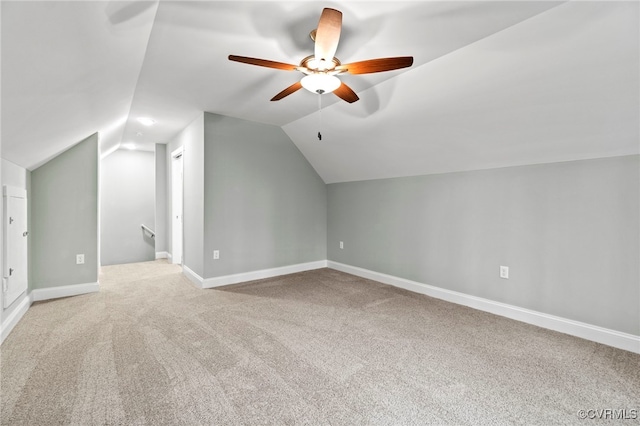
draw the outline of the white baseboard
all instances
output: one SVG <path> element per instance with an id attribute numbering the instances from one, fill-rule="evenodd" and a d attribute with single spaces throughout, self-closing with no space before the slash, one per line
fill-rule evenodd
<path id="1" fill-rule="evenodd" d="M 183 265 L 183 272 L 197 288 L 212 288 L 249 281 L 274 277 L 289 274 L 311 270 L 327 267 L 327 260 L 317 261 L 274 268 L 235 274 L 211 278 L 204 279 L 190 269 L 185 265 Z"/>
<path id="2" fill-rule="evenodd" d="M 249 281 L 268 278 L 295 273 L 328 267 L 326 259 L 321 261 L 317 261 L 274 268 L 235 274 L 205 279 L 203 283 L 203 288 L 212 288 Z"/>
<path id="3" fill-rule="evenodd" d="M 155 258 L 158 259 L 165 259 L 170 258 L 170 256 L 167 251 L 163 251 L 161 252 L 156 252 L 155 254 Z"/>
<path id="4" fill-rule="evenodd" d="M 203 278 L 193 271 L 188 267 L 186 265 L 182 265 L 183 273 L 196 287 L 201 289 L 204 288 L 203 285 Z"/>
<path id="5" fill-rule="evenodd" d="M 1 344 L 24 315 L 27 311 L 33 302 L 65 297 L 80 295 L 99 291 L 99 283 L 91 283 L 53 287 L 52 288 L 36 289 L 32 290 L 19 304 L 11 314 L 1 323 L 0 344 Z"/>
<path id="6" fill-rule="evenodd" d="M 90 283 L 53 287 L 49 288 L 35 289 L 31 291 L 31 297 L 33 302 L 65 297 L 80 295 L 99 291 L 99 285 L 96 281 L 95 283 Z"/>
<path id="7" fill-rule="evenodd" d="M 31 294 L 27 294 L 23 299 L 6 319 L 7 320 L 3 321 L 0 327 L 0 344 L 4 341 L 16 325 L 22 318 L 29 308 L 32 302 Z"/>
<path id="8" fill-rule="evenodd" d="M 640 336 L 625 333 L 531 310 L 433 286 L 361 268 L 332 261 L 328 261 L 328 267 L 334 269 L 401 288 L 447 301 L 538 326 L 636 353 L 640 353 Z"/>

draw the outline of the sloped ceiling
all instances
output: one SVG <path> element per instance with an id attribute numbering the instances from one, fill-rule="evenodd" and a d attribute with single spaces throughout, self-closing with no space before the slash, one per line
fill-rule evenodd
<path id="1" fill-rule="evenodd" d="M 637 2 L 459 2 L 185 2 L 2 2 L 2 157 L 31 169 L 97 130 L 105 153 L 125 143 L 142 146 L 168 142 L 203 110 L 281 126 L 327 183 L 590 158 L 637 153 L 639 137 L 639 11 Z M 300 78 L 300 74 L 228 62 L 229 53 L 295 63 L 314 51 L 308 33 L 316 26 L 322 7 L 333 7 L 343 11 L 343 31 L 337 55 L 343 63 L 379 57 L 411 55 L 416 59 L 412 68 L 385 73 L 341 77 L 360 95 L 360 101 L 349 105 L 332 95 L 322 95 L 322 112 L 318 113 L 318 96 L 302 90 L 276 103 L 268 99 Z M 153 117 L 157 124 L 146 128 L 135 120 L 141 116 Z"/>
<path id="2" fill-rule="evenodd" d="M 3 1 L 1 28 L 1 79 L 2 157 L 28 169 L 33 169 L 78 142 L 96 132 L 100 132 L 101 147 L 108 149 L 120 143 L 136 87 L 155 13 L 156 4 L 149 4 L 139 7 L 127 2 L 100 3 L 96 2 L 15 2 Z M 130 19 L 123 16 L 131 12 L 136 12 Z"/>

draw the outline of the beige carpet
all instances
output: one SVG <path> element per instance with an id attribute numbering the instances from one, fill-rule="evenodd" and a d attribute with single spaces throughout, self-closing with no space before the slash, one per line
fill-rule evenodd
<path id="1" fill-rule="evenodd" d="M 640 355 L 638 355 L 419 295 L 329 269 L 300 273 L 212 290 L 199 290 L 192 286 L 174 265 L 158 262 L 103 267 L 100 293 L 35 303 L 0 348 L 1 374 L 1 421 L 3 425 L 113 424 L 150 425 L 253 425 L 470 424 L 592 424 L 598 421 L 578 419 L 578 410 L 624 410 L 627 418 L 640 408 Z M 639 420 L 624 420 L 623 424 L 637 424 Z"/>

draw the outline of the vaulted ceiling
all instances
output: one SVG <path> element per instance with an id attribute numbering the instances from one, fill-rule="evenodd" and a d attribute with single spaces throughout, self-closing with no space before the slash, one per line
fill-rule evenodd
<path id="1" fill-rule="evenodd" d="M 105 154 L 125 143 L 141 147 L 168 142 L 202 111 L 210 112 L 281 126 L 327 183 L 561 161 L 638 153 L 640 134 L 640 93 L 639 6 L 637 2 L 443 1 L 375 2 L 268 2 L 170 1 L 150 2 L 2 1 L 1 6 L 1 81 L 2 157 L 26 168 L 34 168 L 94 132 L 100 132 L 102 150 Z M 361 100 L 349 105 L 333 95 L 322 95 L 322 112 L 318 112 L 318 95 L 302 90 L 274 103 L 270 98 L 299 79 L 302 74 L 228 62 L 229 53 L 297 64 L 314 50 L 308 33 L 315 28 L 323 7 L 332 7 L 343 11 L 343 30 L 336 56 L 344 63 L 379 57 L 412 55 L 415 59 L 413 67 L 379 74 L 341 76 L 358 94 Z M 144 115 L 157 121 L 147 128 L 135 120 Z"/>

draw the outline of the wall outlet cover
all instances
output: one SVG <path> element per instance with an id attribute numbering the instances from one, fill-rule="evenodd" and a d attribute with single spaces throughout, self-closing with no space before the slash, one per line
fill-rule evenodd
<path id="1" fill-rule="evenodd" d="M 509 278 L 509 267 L 505 266 L 500 266 L 500 278 L 507 279 Z"/>
<path id="2" fill-rule="evenodd" d="M 84 264 L 84 254 L 77 254 L 76 257 L 76 264 Z"/>

